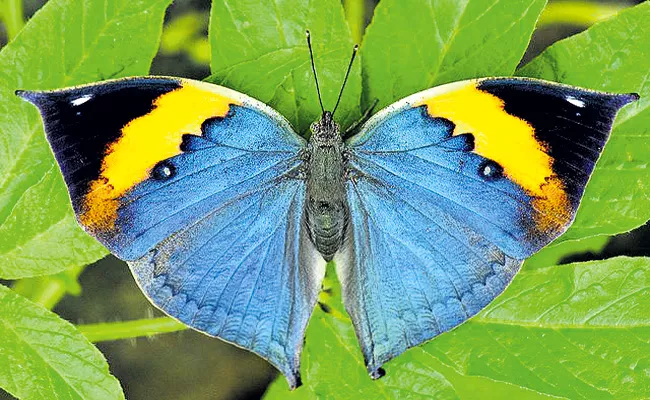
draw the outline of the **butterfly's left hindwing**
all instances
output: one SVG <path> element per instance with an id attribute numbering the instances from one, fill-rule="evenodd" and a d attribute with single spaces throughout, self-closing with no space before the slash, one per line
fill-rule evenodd
<path id="1" fill-rule="evenodd" d="M 189 80 L 168 78 L 132 78 L 49 92 L 20 92 L 21 96 L 37 105 L 41 111 L 48 139 L 64 176 L 79 223 L 115 254 L 128 262 L 140 286 L 153 303 L 167 313 L 194 328 L 251 350 L 267 359 L 284 373 L 292 387 L 299 385 L 299 357 L 307 322 L 315 304 L 324 270 L 314 257 L 315 251 L 302 233 L 305 184 L 299 174 L 305 141 L 294 133 L 285 119 L 265 105 L 240 93 L 214 85 Z"/>
<path id="2" fill-rule="evenodd" d="M 606 142 L 617 111 L 637 96 L 605 94 L 531 79 L 495 78 L 458 82 L 415 94 L 378 113 L 349 142 L 348 200 L 350 208 L 351 231 L 347 253 L 338 260 L 345 304 L 353 320 L 370 373 L 377 377 L 380 365 L 402 352 L 458 325 L 477 313 L 504 290 L 525 259 L 565 231 L 573 219 L 590 175 Z"/>

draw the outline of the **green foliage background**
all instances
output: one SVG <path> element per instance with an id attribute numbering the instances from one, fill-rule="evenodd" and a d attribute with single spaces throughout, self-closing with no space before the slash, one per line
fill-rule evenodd
<path id="1" fill-rule="evenodd" d="M 360 62 L 354 65 L 341 107 L 341 123 L 350 125 L 376 97 L 382 107 L 404 96 L 438 84 L 480 76 L 515 75 L 537 77 L 599 90 L 640 93 L 641 100 L 621 111 L 610 140 L 590 182 L 574 225 L 565 235 L 526 262 L 513 284 L 482 313 L 454 330 L 387 363 L 387 377 L 375 382 L 368 379 L 349 319 L 340 304 L 336 279 L 330 274 L 326 283 L 332 290 L 321 297 L 333 310 L 328 314 L 317 308 L 309 326 L 302 367 L 304 386 L 289 394 L 282 376 L 273 383 L 264 398 L 508 398 L 647 398 L 650 388 L 650 258 L 617 257 L 601 261 L 558 264 L 564 256 L 603 249 L 609 237 L 638 227 L 650 219 L 650 86 L 647 81 L 650 68 L 650 2 L 624 10 L 580 34 L 555 44 L 522 68 L 518 68 L 540 16 L 547 21 L 562 21 L 564 14 L 542 0 L 381 0 L 364 35 L 363 2 L 331 0 L 212 0 L 209 22 L 194 12 L 169 22 L 163 36 L 163 17 L 171 0 L 49 0 L 23 28 L 21 3 L 17 0 L 2 0 L 0 14 L 11 40 L 0 52 L 0 277 L 8 285 L 0 287 L 0 387 L 19 399 L 124 399 L 123 389 L 109 371 L 108 363 L 91 342 L 131 338 L 185 329 L 165 317 L 73 326 L 50 311 L 66 294 L 79 294 L 77 279 L 85 266 L 105 256 L 107 252 L 76 225 L 59 172 L 46 144 L 37 111 L 13 96 L 14 90 L 55 88 L 115 77 L 147 74 L 158 48 L 164 55 L 185 52 L 197 62 L 211 63 L 209 80 L 252 95 L 281 111 L 301 133 L 320 115 L 303 32 L 308 28 L 312 33 L 324 104 L 333 105 L 354 41 L 361 41 Z M 618 7 L 590 9 L 588 4 L 570 1 L 563 10 L 596 19 L 618 12 Z"/>

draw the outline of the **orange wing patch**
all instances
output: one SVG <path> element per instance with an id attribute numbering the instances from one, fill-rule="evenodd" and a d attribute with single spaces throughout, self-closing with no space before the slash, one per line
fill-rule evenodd
<path id="1" fill-rule="evenodd" d="M 91 182 L 89 191 L 84 200 L 84 210 L 80 217 L 80 221 L 91 230 L 110 230 L 114 228 L 120 198 L 131 188 L 149 177 L 152 168 L 159 162 L 177 155 L 181 153 L 180 147 L 183 135 L 188 134 L 201 135 L 201 123 L 210 118 L 227 115 L 231 104 L 241 104 L 240 102 L 209 89 L 201 83 L 183 81 L 182 87 L 160 96 L 154 102 L 154 107 L 151 112 L 135 119 L 122 128 L 120 137 L 108 147 L 103 160 L 100 177 Z"/>
<path id="2" fill-rule="evenodd" d="M 563 183 L 553 171 L 552 166 L 553 159 L 548 155 L 546 147 L 535 138 L 535 129 L 526 121 L 507 113 L 504 109 L 504 102 L 498 97 L 477 88 L 477 81 L 466 81 L 452 86 L 449 90 L 422 100 L 413 106 L 426 105 L 430 116 L 447 118 L 456 125 L 453 135 L 468 133 L 474 134 L 475 144 L 474 152 L 501 165 L 506 176 L 519 185 L 530 195 L 534 197 L 533 206 L 540 212 L 534 217 L 540 231 L 551 231 L 560 229 L 571 220 L 571 207 Z"/>

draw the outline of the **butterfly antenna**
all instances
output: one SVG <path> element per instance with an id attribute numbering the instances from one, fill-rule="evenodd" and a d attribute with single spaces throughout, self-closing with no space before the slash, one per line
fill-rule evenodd
<path id="1" fill-rule="evenodd" d="M 339 104 L 350 73 L 352 65 L 358 51 L 359 46 L 358 44 L 354 46 L 351 58 L 347 69 L 343 83 L 340 90 L 336 104 L 332 112 L 332 116 L 333 116 Z"/>
<path id="2" fill-rule="evenodd" d="M 310 32 L 308 29 L 306 32 L 306 37 L 309 50 L 310 54 L 311 64 L 315 80 L 318 97 L 321 109 L 324 114 L 325 112 L 323 105 L 316 71 L 313 53 L 311 42 Z"/>

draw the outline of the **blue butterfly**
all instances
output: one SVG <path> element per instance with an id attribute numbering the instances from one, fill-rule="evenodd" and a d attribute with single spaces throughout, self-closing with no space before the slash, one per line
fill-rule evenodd
<path id="1" fill-rule="evenodd" d="M 306 326 L 318 299 L 327 261 L 335 260 L 347 311 L 352 319 L 369 374 L 375 379 L 383 374 L 382 365 L 401 353 L 455 327 L 480 311 L 506 288 L 525 259 L 565 231 L 573 219 L 588 180 L 608 138 L 617 110 L 639 97 L 633 94 L 609 94 L 531 79 L 515 78 L 484 78 L 453 83 L 416 93 L 378 112 L 347 140 L 328 110 L 312 126 L 309 142 L 295 133 L 286 119 L 262 102 L 224 87 L 180 78 L 137 77 L 46 92 L 21 91 L 17 94 L 39 107 L 49 142 L 64 177 L 79 223 L 114 254 L 128 263 L 140 288 L 155 306 L 196 330 L 253 351 L 273 364 L 285 375 L 291 388 L 300 386 L 300 357 Z"/>

